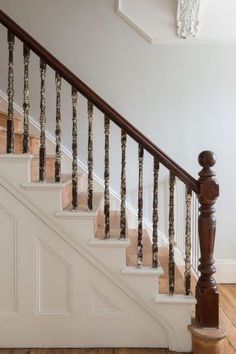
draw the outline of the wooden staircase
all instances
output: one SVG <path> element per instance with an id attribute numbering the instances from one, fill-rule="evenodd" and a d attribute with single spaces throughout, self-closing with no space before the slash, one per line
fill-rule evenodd
<path id="1" fill-rule="evenodd" d="M 13 233 L 13 241 L 9 246 L 9 236 L 2 241 L 10 255 L 2 254 L 6 264 L 9 257 L 13 257 L 10 269 L 1 280 L 9 285 L 8 276 L 11 271 L 14 280 L 9 291 L 14 299 L 2 312 L 6 317 L 7 324 L 3 329 L 2 345 L 36 346 L 81 347 L 148 346 L 168 348 L 178 351 L 189 351 L 191 347 L 190 331 L 192 335 L 194 354 L 201 354 L 198 349 L 214 331 L 217 341 L 221 343 L 225 336 L 219 328 L 219 296 L 213 275 L 215 271 L 213 256 L 216 225 L 214 205 L 219 194 L 219 186 L 212 168 L 217 160 L 213 152 L 205 151 L 198 156 L 201 167 L 198 181 L 180 166 L 99 96 L 10 18 L 0 10 L 0 23 L 7 29 L 8 63 L 7 112 L 3 110 L 0 115 L 0 188 L 4 205 L 0 206 L 4 229 L 3 236 Z M 127 138 L 132 139 L 138 150 L 137 197 L 137 228 L 130 228 L 127 204 L 126 162 Z M 66 81 L 71 90 L 72 128 L 71 174 L 63 174 L 62 155 L 62 122 L 61 102 L 62 80 Z M 110 181 L 110 145 L 110 125 L 111 121 L 120 129 L 121 159 L 120 192 L 119 208 L 112 208 Z M 29 118 L 29 68 L 31 51 L 39 57 L 40 79 L 40 114 L 38 134 L 31 134 Z M 104 114 L 104 186 L 99 188 L 94 182 L 93 122 L 94 118 L 94 107 Z M 46 97 L 46 74 L 48 66 L 55 71 L 56 106 L 55 155 L 47 154 Z M 15 37 L 23 42 L 24 79 L 23 86 L 23 109 L 22 120 L 14 116 L 14 53 Z M 78 93 L 87 100 L 88 141 L 86 146 L 87 164 L 83 173 L 79 173 L 78 162 L 78 116 L 77 111 Z M 159 172 L 164 167 L 168 174 L 168 234 L 166 238 L 168 249 L 159 246 L 159 208 L 164 206 L 159 204 Z M 183 231 L 184 246 L 181 251 L 184 265 L 181 269 L 177 268 L 175 253 L 179 246 L 175 240 L 176 181 L 182 184 L 185 191 L 183 210 L 185 217 Z M 144 228 L 144 158 L 146 152 L 152 157 L 153 188 L 151 202 L 151 234 Z M 197 213 L 200 250 L 200 260 L 195 259 L 200 275 L 193 295 L 193 283 L 191 279 L 192 253 L 192 213 Z M 195 310 L 196 324 L 191 325 L 192 304 L 196 304 Z M 193 196 L 197 198 L 200 205 L 199 212 L 192 206 Z M 18 303 L 18 272 L 22 302 Z M 15 335 L 9 343 L 9 327 Z M 22 322 L 28 333 L 21 332 Z M 215 354 L 214 344 L 208 354 Z"/>

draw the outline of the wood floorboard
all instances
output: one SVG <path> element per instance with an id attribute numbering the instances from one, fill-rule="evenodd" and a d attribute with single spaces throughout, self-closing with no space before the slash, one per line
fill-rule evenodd
<path id="1" fill-rule="evenodd" d="M 222 309 L 225 313 L 235 328 L 236 326 L 236 286 L 234 285 L 219 285 L 220 295 L 221 293 L 220 300 L 220 305 Z M 234 311 L 232 310 L 235 309 Z"/>
<path id="2" fill-rule="evenodd" d="M 229 341 L 233 347 L 236 353 L 236 329 L 232 324 L 229 319 L 226 315 L 224 311 L 221 308 L 220 310 L 220 319 L 223 325 L 226 327 L 227 331 L 227 336 Z"/>
<path id="3" fill-rule="evenodd" d="M 234 284 L 225 284 L 223 285 L 218 285 L 219 290 L 220 294 L 220 318 L 223 324 L 226 326 L 227 330 L 227 340 L 228 338 L 227 347 L 227 354 L 236 353 L 236 285 Z"/>
<path id="4" fill-rule="evenodd" d="M 236 352 L 228 339 L 227 340 L 227 341 L 225 349 L 225 353 L 230 354 L 235 354 Z"/>
<path id="5" fill-rule="evenodd" d="M 165 349 L 147 348 L 118 348 L 114 350 L 114 354 L 166 354 L 166 350 Z M 181 354 L 180 352 L 179 354 Z"/>
<path id="6" fill-rule="evenodd" d="M 99 348 L 98 350 L 98 354 L 114 354 L 114 349 L 112 348 Z"/>
<path id="7" fill-rule="evenodd" d="M 166 350 L 164 349 L 146 348 L 148 349 L 143 349 L 143 354 L 166 354 Z"/>
<path id="8" fill-rule="evenodd" d="M 175 352 L 171 351 L 170 352 L 167 348 L 166 353 L 167 354 L 192 354 L 190 353 L 185 353 L 185 352 L 183 353 L 181 352 L 182 353 L 178 352 L 173 351 Z"/>
<path id="9" fill-rule="evenodd" d="M 172 352 L 166 349 L 146 348 L 105 348 L 83 349 L 63 349 L 59 348 L 53 349 L 45 348 L 41 349 L 35 348 L 37 349 L 0 349 L 0 354 L 177 354 L 176 352 Z M 183 353 L 177 353 L 180 354 L 185 354 Z"/>

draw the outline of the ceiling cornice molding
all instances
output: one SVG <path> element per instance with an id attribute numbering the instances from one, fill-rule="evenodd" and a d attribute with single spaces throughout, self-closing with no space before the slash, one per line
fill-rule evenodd
<path id="1" fill-rule="evenodd" d="M 185 39 L 192 38 L 196 37 L 198 33 L 199 27 L 199 20 L 200 6 L 201 0 L 178 0 L 177 21 L 177 35 L 180 37 Z"/>
<path id="2" fill-rule="evenodd" d="M 227 0 L 229 5 L 227 5 L 220 0 L 213 0 L 217 3 L 211 3 L 215 11 L 211 13 L 210 8 L 210 4 L 202 0 L 176 0 L 176 7 L 173 1 L 168 0 L 168 5 L 172 4 L 172 10 L 169 6 L 171 13 L 167 7 L 160 8 L 166 19 L 161 22 L 157 12 L 156 30 L 153 26 L 151 31 L 149 26 L 147 26 L 149 20 L 143 21 L 144 15 L 138 17 L 132 14 L 132 7 L 127 7 L 127 3 L 133 4 L 128 0 L 114 0 L 117 15 L 144 38 L 148 42 L 154 44 L 179 44 L 183 45 L 188 44 L 236 44 L 236 23 L 233 16 L 236 11 L 236 0 Z M 204 23 L 201 27 L 201 33 L 199 30 L 199 24 Z M 156 6 L 158 6 L 158 0 L 155 0 Z M 166 25 L 166 30 L 163 26 L 164 22 Z M 145 5 L 145 0 L 143 0 L 143 4 Z M 212 18 L 208 21 L 209 16 Z M 160 5 L 164 3 L 160 1 Z M 224 16 L 222 21 L 222 13 Z M 149 2 L 153 4 L 155 2 Z"/>
<path id="3" fill-rule="evenodd" d="M 139 26 L 127 16 L 126 15 L 122 10 L 121 5 L 121 0 L 115 0 L 115 6 L 116 12 L 119 16 L 120 17 L 127 23 L 132 27 L 145 39 L 150 43 L 155 43 L 156 41 L 155 39 L 150 36 Z"/>
<path id="4" fill-rule="evenodd" d="M 178 3 L 176 17 L 176 32 L 177 36 L 176 39 L 170 38 L 166 38 L 162 40 L 161 38 L 153 38 L 147 33 L 135 22 L 123 11 L 122 6 L 122 0 L 115 0 L 115 5 L 116 13 L 127 23 L 132 27 L 140 34 L 150 43 L 164 42 L 169 41 L 171 42 L 180 39 L 193 39 L 197 36 L 199 25 L 199 16 L 200 4 L 201 0 L 176 0 Z"/>

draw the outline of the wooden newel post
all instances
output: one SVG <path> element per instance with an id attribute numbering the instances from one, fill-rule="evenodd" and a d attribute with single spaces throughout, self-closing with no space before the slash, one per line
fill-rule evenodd
<path id="1" fill-rule="evenodd" d="M 199 173 L 199 193 L 198 198 L 200 205 L 199 212 L 200 212 L 198 221 L 199 229 L 200 249 L 201 255 L 199 261 L 199 266 L 198 268 L 201 274 L 196 286 L 196 296 L 197 300 L 196 311 L 196 319 L 200 327 L 208 327 L 219 328 L 219 296 L 215 280 L 213 276 L 216 270 L 214 264 L 213 254 L 214 250 L 216 225 L 215 210 L 214 205 L 219 194 L 219 186 L 215 178 L 215 173 L 211 168 L 215 165 L 216 157 L 214 153 L 210 151 L 205 151 L 200 154 L 198 159 L 202 169 Z"/>

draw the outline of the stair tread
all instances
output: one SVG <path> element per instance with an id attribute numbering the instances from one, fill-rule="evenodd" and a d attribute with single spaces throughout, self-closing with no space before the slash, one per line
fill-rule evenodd
<path id="1" fill-rule="evenodd" d="M 51 154 L 47 155 L 46 156 L 46 160 L 52 159 L 55 160 L 56 159 L 55 155 L 49 155 Z M 33 154 L 33 160 L 39 160 L 39 155 Z"/>
<path id="2" fill-rule="evenodd" d="M 86 192 L 80 192 L 78 195 L 78 200 L 77 198 L 78 204 L 78 211 L 83 211 L 87 212 L 88 211 L 87 200 L 88 193 Z M 99 192 L 95 192 L 93 195 L 93 211 L 98 209 L 103 198 L 103 193 Z M 73 211 L 72 203 L 71 203 L 65 208 L 63 209 L 66 211 Z"/>
<path id="3" fill-rule="evenodd" d="M 72 178 L 71 174 L 62 174 L 61 177 L 61 182 L 59 183 L 72 183 Z M 48 177 L 47 179 L 46 177 L 46 182 L 49 183 L 57 183 L 59 182 L 55 182 L 55 178 L 53 177 Z M 82 178 L 82 174 L 79 174 L 78 177 L 78 179 Z M 36 180 L 31 180 L 34 182 L 38 182 L 38 180 L 34 179 Z"/>

